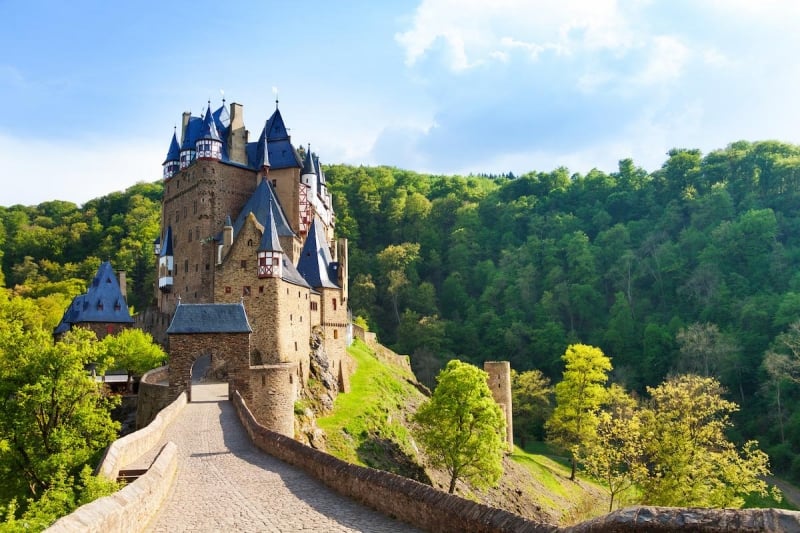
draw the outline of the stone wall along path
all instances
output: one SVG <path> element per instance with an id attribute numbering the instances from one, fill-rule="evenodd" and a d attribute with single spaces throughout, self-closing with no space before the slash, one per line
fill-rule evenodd
<path id="1" fill-rule="evenodd" d="M 178 445 L 178 471 L 176 481 L 165 503 L 146 530 L 158 532 L 192 531 L 329 532 L 387 532 L 419 531 L 409 525 L 380 514 L 334 492 L 300 470 L 259 451 L 250 441 L 227 398 L 227 384 L 193 384 L 193 400 L 164 432 L 163 442 L 154 447 L 159 448 L 168 440 Z M 145 467 L 156 451 L 142 457 L 126 468 Z"/>

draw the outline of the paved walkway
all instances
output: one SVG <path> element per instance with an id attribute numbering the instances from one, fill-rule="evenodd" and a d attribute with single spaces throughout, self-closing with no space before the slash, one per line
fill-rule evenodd
<path id="1" fill-rule="evenodd" d="M 188 531 L 317 532 L 390 532 L 419 531 L 410 526 L 380 514 L 334 492 L 300 470 L 262 452 L 251 443 L 227 397 L 227 384 L 194 384 L 192 401 L 166 430 L 163 441 L 156 449 L 168 440 L 176 442 L 179 452 L 177 477 L 168 499 L 146 530 L 160 532 Z M 156 450 L 142 457 L 129 467 L 148 465 Z"/>

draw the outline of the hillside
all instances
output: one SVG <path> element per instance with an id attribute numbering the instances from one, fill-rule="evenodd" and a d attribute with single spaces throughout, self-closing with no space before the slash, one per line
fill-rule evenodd
<path id="1" fill-rule="evenodd" d="M 426 466 L 424 456 L 416 446 L 410 432 L 409 418 L 426 396 L 410 370 L 387 357 L 382 357 L 358 339 L 348 351 L 358 365 L 351 381 L 351 392 L 340 394 L 335 400 L 333 414 L 317 419 L 318 426 L 326 432 L 326 451 L 348 462 L 394 472 L 447 491 L 447 473 Z M 464 497 L 509 510 L 526 517 L 563 525 L 570 524 L 605 513 L 604 495 L 599 487 L 587 481 L 570 482 L 568 467 L 545 455 L 528 453 L 518 449 L 504 460 L 504 474 L 498 487 L 484 491 L 475 491 L 460 481 L 455 492 Z"/>

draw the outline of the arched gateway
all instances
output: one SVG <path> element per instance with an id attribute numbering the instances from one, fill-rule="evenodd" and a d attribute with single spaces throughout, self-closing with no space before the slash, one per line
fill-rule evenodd
<path id="1" fill-rule="evenodd" d="M 192 367 L 198 358 L 210 355 L 211 363 L 224 361 L 227 371 L 229 400 L 234 390 L 238 392 L 258 422 L 269 429 L 290 437 L 294 437 L 294 424 L 293 407 L 298 394 L 298 364 L 294 362 L 282 362 L 271 364 L 251 364 L 250 341 L 252 331 L 243 304 L 179 304 L 167 332 L 169 345 L 169 394 L 173 399 L 185 390 L 191 402 Z"/>
<path id="2" fill-rule="evenodd" d="M 169 378 L 170 396 L 175 397 L 186 390 L 191 401 L 192 366 L 199 357 L 210 354 L 211 361 L 225 361 L 228 372 L 229 394 L 233 389 L 245 393 L 245 373 L 249 367 L 250 349 L 250 335 L 252 331 L 243 304 L 179 304 L 167 332 L 169 340 Z"/>

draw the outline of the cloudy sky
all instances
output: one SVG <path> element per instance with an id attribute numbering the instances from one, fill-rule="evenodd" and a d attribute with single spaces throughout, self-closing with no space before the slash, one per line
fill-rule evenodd
<path id="1" fill-rule="evenodd" d="M 699 148 L 705 153 L 738 140 L 776 139 L 800 145 L 800 31 L 800 2 L 793 0 L 445 0 L 258 2 L 149 2 L 0 0 L 0 48 L 0 96 L 5 105 L 0 120 L 0 205 L 33 204 L 56 198 L 81 203 L 142 181 L 157 181 L 172 132 L 184 110 L 200 114 L 209 99 L 216 108 L 223 98 L 244 104 L 244 121 L 254 136 L 275 106 L 274 87 L 295 145 L 310 143 L 325 163 L 384 164 L 420 171 L 451 174 L 548 171 L 562 165 L 582 174 L 594 167 L 614 172 L 620 159 L 630 157 L 649 172 L 660 167 L 670 147 Z"/>

